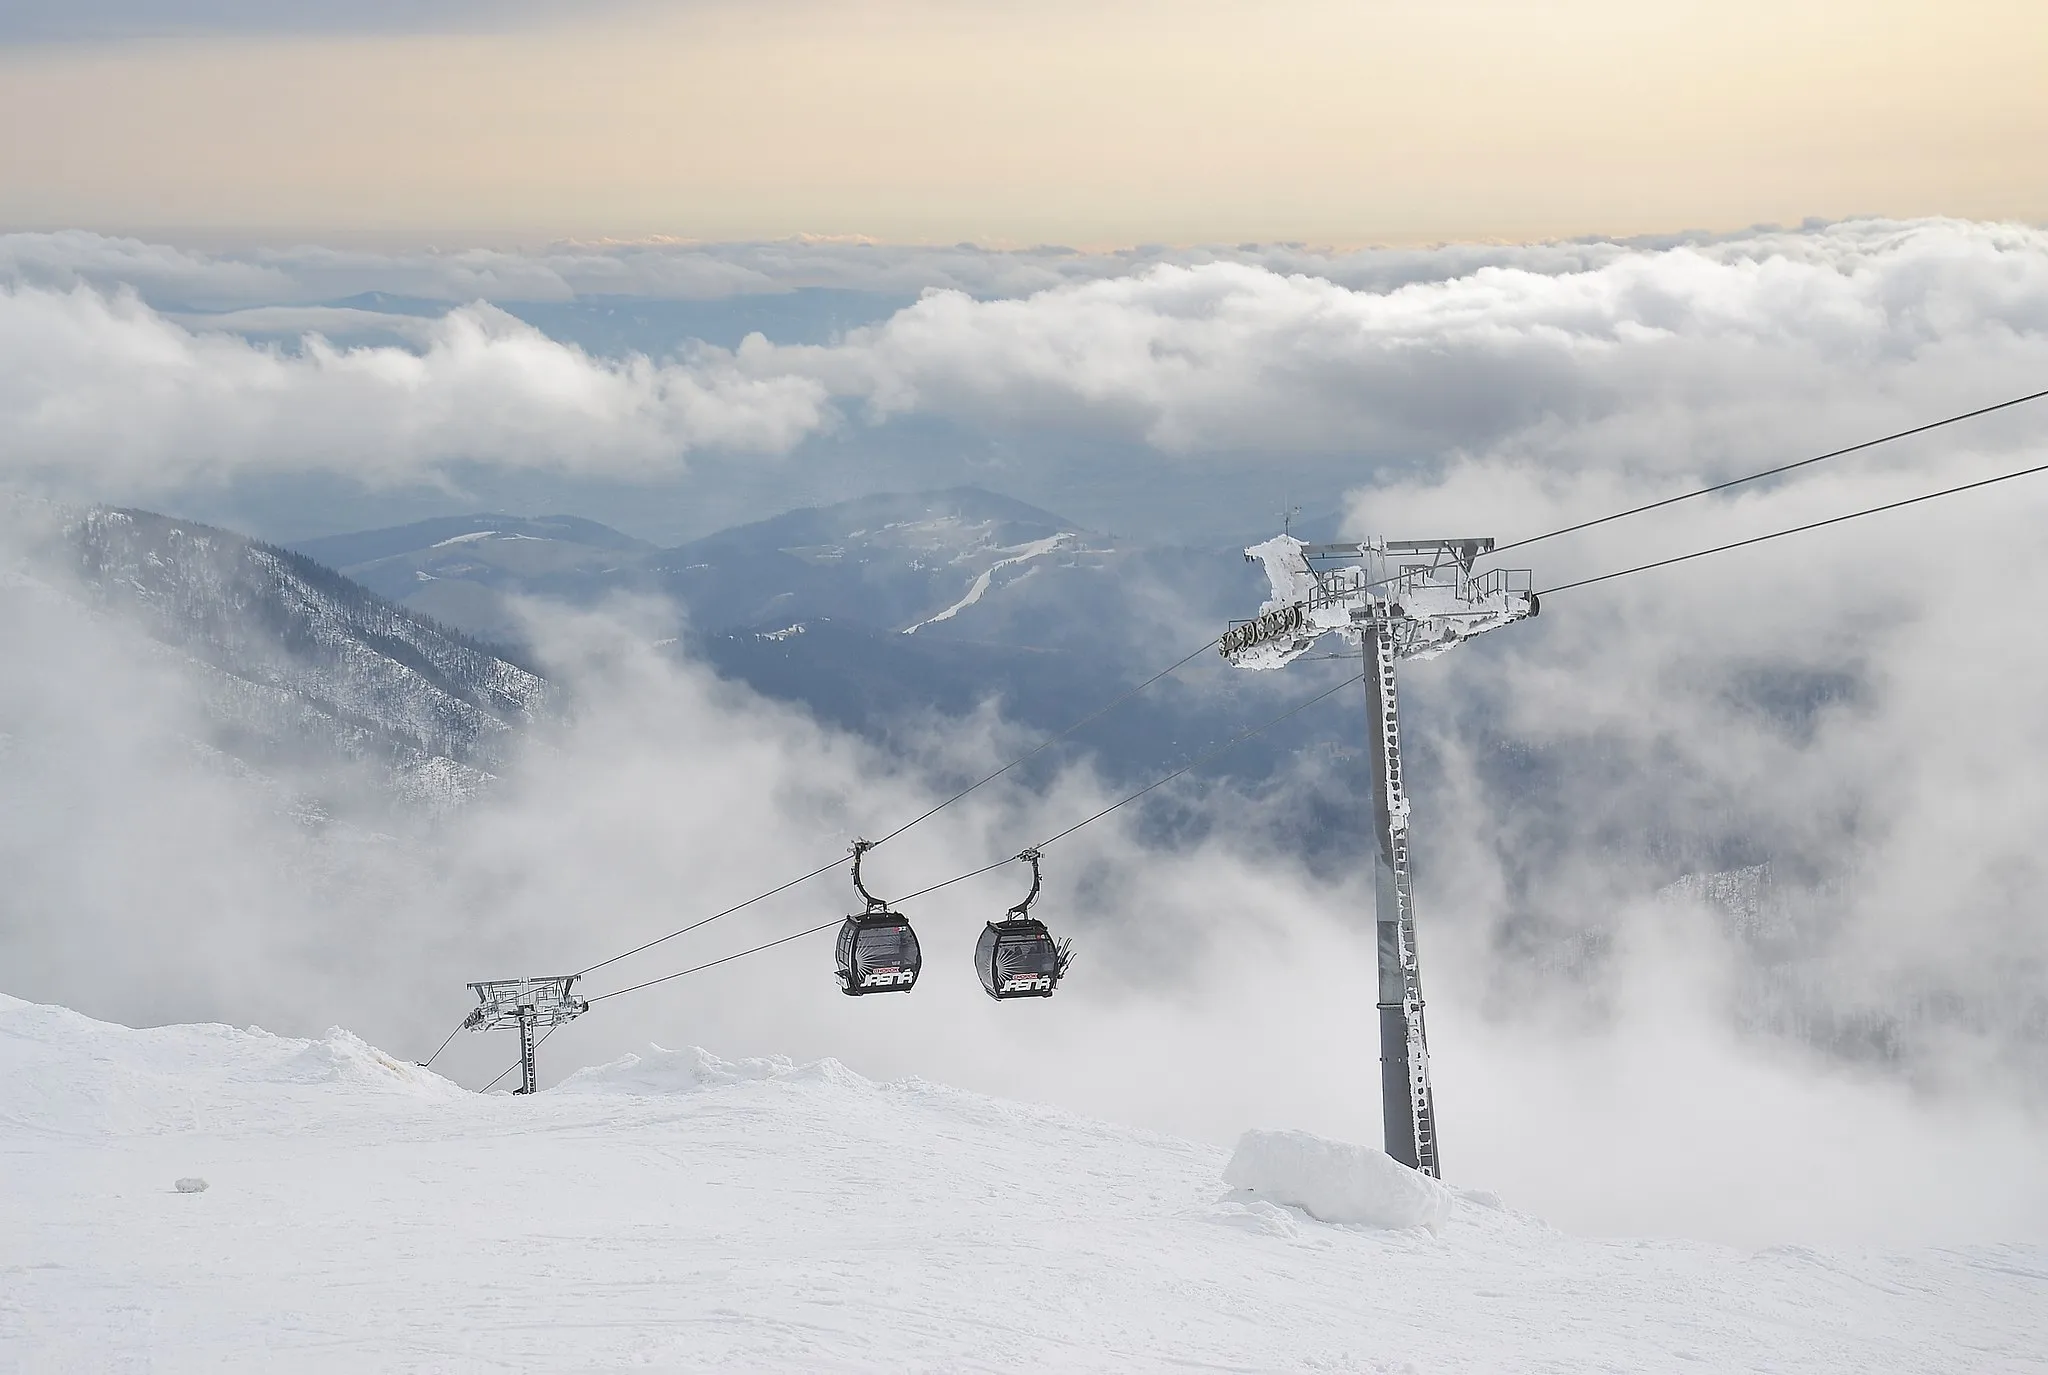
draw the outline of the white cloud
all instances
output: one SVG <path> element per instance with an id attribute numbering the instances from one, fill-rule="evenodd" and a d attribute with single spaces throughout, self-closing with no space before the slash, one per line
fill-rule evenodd
<path id="1" fill-rule="evenodd" d="M 949 288 L 980 298 L 1019 297 L 1070 284 L 1126 277 L 1160 265 L 1195 266 L 1228 263 L 1326 279 L 1352 289 L 1382 292 L 1417 281 L 1444 281 L 1496 266 L 1549 275 L 1591 271 L 1635 253 L 1688 245 L 1710 253 L 1832 254 L 1843 241 L 1873 242 L 1900 231 L 1901 225 L 1873 220 L 1818 230 L 1675 236 L 1668 240 L 1574 241 L 1532 245 L 1456 244 L 1430 248 L 1321 249 L 1293 244 L 1182 247 L 1152 246 L 1087 253 L 1056 247 L 997 250 L 970 245 L 905 245 L 826 237 L 726 244 L 683 241 L 564 242 L 528 250 L 485 248 L 381 250 L 308 245 L 205 252 L 80 230 L 0 234 L 0 281 L 47 286 L 131 287 L 153 304 L 170 308 L 317 303 L 372 292 L 458 304 L 481 298 L 497 301 L 565 301 L 581 296 L 701 301 L 818 287 L 898 296 Z"/>
<path id="2" fill-rule="evenodd" d="M 1558 474 L 1626 459 L 1631 469 L 1680 473 L 1753 460 L 1754 445 L 1826 420 L 1866 430 L 1927 416 L 1956 400 L 1995 400 L 2048 376 L 2048 232 L 1939 222 L 1617 254 L 1589 270 L 1553 273 L 1502 265 L 1377 292 L 1243 264 L 1161 265 L 1134 275 L 1059 287 L 1021 300 L 982 301 L 935 293 L 880 324 L 852 332 L 838 347 L 743 348 L 739 360 L 757 376 L 802 372 L 864 402 L 873 416 L 941 413 L 974 424 L 1106 428 L 1168 451 L 1404 453 L 1425 466 L 1459 453 L 1514 451 Z"/>
<path id="3" fill-rule="evenodd" d="M 422 480 L 447 463 L 469 458 L 508 467 L 637 474 L 674 472 L 693 449 L 783 450 L 831 421 L 820 386 L 800 376 L 748 377 L 717 357 L 658 365 L 643 358 L 597 361 L 485 305 L 457 308 L 426 326 L 421 348 L 336 348 L 311 335 L 295 354 L 253 345 L 230 333 L 188 331 L 129 296 L 108 297 L 83 286 L 65 293 L 24 287 L 0 293 L 0 466 L 90 493 L 155 489 L 203 478 L 321 469 L 350 475 L 370 484 Z"/>
<path id="4" fill-rule="evenodd" d="M 165 318 L 192 332 L 225 333 L 247 337 L 299 339 L 313 334 L 326 338 L 366 337 L 378 343 L 401 343 L 420 351 L 431 347 L 442 331 L 440 315 L 405 314 L 352 307 L 311 305 L 262 305 L 220 312 L 167 313 Z"/>
<path id="5" fill-rule="evenodd" d="M 382 482 L 428 479 L 451 460 L 637 476 L 668 472 L 693 448 L 785 452 L 850 413 L 880 426 L 904 416 L 938 417 L 969 432 L 1055 446 L 1065 434 L 1141 444 L 1164 456 L 1244 455 L 1432 471 L 1457 461 L 1516 460 L 1551 486 L 1597 471 L 1616 488 L 1739 469 L 1792 450 L 1827 446 L 2034 388 L 2048 373 L 2048 232 L 1931 220 L 1908 225 L 1866 223 L 1655 248 L 1602 245 L 1330 257 L 1261 250 L 1292 272 L 1251 261 L 1161 262 L 1128 272 L 1132 259 L 803 245 L 437 255 L 429 267 L 438 291 L 565 296 L 612 271 L 621 290 L 648 286 L 647 258 L 685 276 L 709 267 L 784 287 L 866 253 L 911 275 L 1050 273 L 1055 285 L 993 300 L 945 289 L 827 345 L 780 344 L 755 336 L 735 351 L 695 346 L 669 361 L 591 359 L 479 303 L 432 317 L 389 317 L 411 347 L 336 349 L 312 337 L 294 353 L 251 347 L 226 330 L 315 321 L 272 306 L 178 324 L 121 291 L 30 286 L 30 279 L 183 281 L 217 271 L 234 292 L 274 286 L 273 269 L 112 242 L 14 245 L 17 287 L 0 291 L 0 409 L 9 468 L 97 472 L 127 489 L 249 470 L 327 469 Z M 299 249 L 286 277 L 349 262 L 388 274 L 419 266 Z M 353 331 L 382 312 L 318 315 Z M 1986 443 L 2018 432 L 1995 421 L 1974 432 Z"/>
<path id="6" fill-rule="evenodd" d="M 274 302 L 293 299 L 299 290 L 290 272 L 276 266 L 80 230 L 48 233 L 21 232 L 0 234 L 0 283 L 66 289 L 87 284 L 104 290 L 129 287 L 148 298 L 205 304 Z"/>

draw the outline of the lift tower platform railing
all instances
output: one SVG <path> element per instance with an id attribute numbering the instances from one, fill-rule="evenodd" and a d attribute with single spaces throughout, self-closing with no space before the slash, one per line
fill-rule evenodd
<path id="1" fill-rule="evenodd" d="M 520 1034 L 522 1086 L 513 1092 L 530 1095 L 536 1091 L 535 1030 L 540 1027 L 551 1028 L 573 1019 L 588 1010 L 588 1002 L 573 995 L 572 988 L 579 975 L 471 982 L 470 986 L 479 998 L 479 1007 L 472 1009 L 462 1026 L 477 1032 L 516 1027 Z"/>
<path id="2" fill-rule="evenodd" d="M 1408 842 L 1410 810 L 1402 776 L 1395 665 L 1399 660 L 1434 657 L 1478 634 L 1537 614 L 1539 606 L 1529 569 L 1473 571 L 1474 560 L 1493 549 L 1493 539 L 1371 540 L 1341 544 L 1308 544 L 1284 534 L 1246 551 L 1246 559 L 1264 564 L 1272 590 L 1258 617 L 1230 626 L 1219 647 L 1232 664 L 1251 669 L 1279 669 L 1304 655 L 1327 635 L 1337 634 L 1358 646 L 1364 660 L 1376 835 L 1375 876 L 1377 988 L 1385 1149 L 1392 1158 L 1437 1178 L 1441 1174 L 1416 940 Z"/>

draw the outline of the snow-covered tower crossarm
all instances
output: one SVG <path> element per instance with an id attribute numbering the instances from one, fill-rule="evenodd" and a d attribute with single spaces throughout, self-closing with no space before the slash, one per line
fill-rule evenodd
<path id="1" fill-rule="evenodd" d="M 1278 669 L 1306 654 L 1328 635 L 1342 635 L 1360 649 L 1369 693 L 1368 727 L 1375 814 L 1375 894 L 1382 1093 L 1386 1151 L 1395 1159 L 1440 1178 L 1409 868 L 1409 804 L 1403 786 L 1394 664 L 1402 658 L 1430 658 L 1474 636 L 1538 613 L 1529 570 L 1474 571 L 1474 562 L 1493 548 L 1493 539 L 1367 540 L 1342 544 L 1308 544 L 1283 534 L 1245 551 L 1246 559 L 1263 564 L 1272 592 L 1257 618 L 1231 626 L 1218 647 L 1233 664 L 1252 669 Z"/>
<path id="2" fill-rule="evenodd" d="M 1220 644 L 1224 656 L 1240 667 L 1266 669 L 1282 667 L 1309 651 L 1323 636 L 1335 633 L 1362 639 L 1367 622 L 1382 621 L 1394 632 L 1397 658 L 1431 658 L 1465 639 L 1538 613 L 1530 569 L 1473 570 L 1472 564 L 1494 547 L 1491 538 L 1394 541 L 1375 539 L 1335 544 L 1309 544 L 1283 534 L 1244 551 L 1247 561 L 1262 563 L 1272 591 L 1257 618 L 1233 625 Z"/>

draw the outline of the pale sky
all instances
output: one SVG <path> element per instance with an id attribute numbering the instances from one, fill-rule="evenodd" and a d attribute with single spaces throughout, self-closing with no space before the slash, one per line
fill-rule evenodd
<path id="1" fill-rule="evenodd" d="M 2048 221 L 2048 5 L 2039 0 L 1401 0 L 1097 0 L 768 0 L 517 7 L 517 19 L 475 28 L 476 6 L 441 0 L 439 32 L 391 28 L 372 4 L 336 33 L 287 4 L 180 6 L 128 3 L 171 34 L 138 32 L 120 0 L 20 0 L 26 19 L 0 20 L 0 226 L 258 238 L 526 241 L 563 237 L 775 238 L 803 233 L 997 245 L 1300 240 L 1330 244 L 1651 232 L 1866 214 Z"/>

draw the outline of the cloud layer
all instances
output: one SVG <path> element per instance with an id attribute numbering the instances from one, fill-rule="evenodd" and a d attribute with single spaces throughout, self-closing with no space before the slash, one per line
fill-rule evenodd
<path id="1" fill-rule="evenodd" d="M 16 476 L 34 475 L 75 491 L 153 490 L 199 479 L 229 479 L 247 473 L 329 471 L 372 484 L 429 480 L 444 466 L 467 459 L 504 467 L 588 468 L 613 473 L 672 472 L 696 448 L 782 451 L 830 423 L 824 391 L 815 381 L 791 374 L 746 375 L 722 357 L 666 364 L 594 360 L 485 305 L 457 308 L 422 329 L 421 347 L 334 348 L 315 335 L 293 354 L 250 344 L 234 334 L 185 330 L 128 295 L 106 296 L 85 287 L 62 293 L 29 288 L 0 293 L 0 414 L 7 419 L 3 460 Z"/>
<path id="2" fill-rule="evenodd" d="M 1859 225 L 1649 248 L 1607 245 L 1320 259 L 1286 251 L 1238 259 L 1132 264 L 1043 254 L 1020 273 L 1025 293 L 983 297 L 947 285 L 829 344 L 789 344 L 755 336 L 736 350 L 679 341 L 673 357 L 598 359 L 480 303 L 456 307 L 434 321 L 401 317 L 411 344 L 339 348 L 312 334 L 291 350 L 249 342 L 231 330 L 179 323 L 107 281 L 214 284 L 248 302 L 284 290 L 300 266 L 206 259 L 146 245 L 14 238 L 14 286 L 0 292 L 0 465 L 132 490 L 248 471 L 338 471 L 371 482 L 433 481 L 451 462 L 617 475 L 678 474 L 694 451 L 785 454 L 848 420 L 871 449 L 890 447 L 890 421 L 941 421 L 965 434 L 1054 449 L 1071 440 L 1132 445 L 1165 457 L 1265 454 L 1282 462 L 1434 471 L 1463 460 L 1520 460 L 1555 481 L 1593 470 L 1610 483 L 1726 472 L 1775 456 L 1780 445 L 1820 447 L 2031 389 L 2048 373 L 2048 233 L 1954 222 Z M 678 257 L 643 249 L 574 259 L 644 286 L 644 256 L 694 272 L 713 262 L 777 285 L 842 275 L 868 249 L 780 246 Z M 576 290 L 557 259 L 486 255 L 465 269 L 452 259 L 432 265 L 441 289 Z M 874 251 L 888 281 L 956 281 L 974 264 L 985 286 L 1020 277 L 1016 258 L 963 251 Z"/>
<path id="3" fill-rule="evenodd" d="M 1323 277 L 1357 289 L 1382 290 L 1411 281 L 1439 280 L 1496 265 L 1552 273 L 1591 269 L 1637 249 L 1725 242 L 1729 236 L 1689 236 L 1662 243 L 1590 241 L 1531 245 L 1452 245 L 1431 249 L 1320 250 L 1288 244 L 1190 248 L 1152 247 L 1085 253 L 1056 246 L 995 251 L 970 244 L 927 246 L 824 237 L 762 242 L 706 243 L 677 240 L 567 242 L 527 251 L 487 248 L 387 251 L 308 245 L 210 252 L 79 230 L 0 234 L 0 280 L 43 286 L 129 287 L 158 307 L 221 309 L 260 304 L 308 304 L 374 291 L 455 305 L 480 298 L 498 301 L 565 301 L 584 296 L 696 301 L 815 288 L 891 295 L 950 288 L 978 297 L 1018 297 L 1068 284 L 1132 275 L 1152 266 L 1234 263 Z M 1796 244 L 1799 234 L 1764 236 Z"/>
<path id="4" fill-rule="evenodd" d="M 1553 273 L 1499 265 L 1379 291 L 1248 264 L 1171 265 L 998 302 L 939 292 L 833 348 L 742 350 L 740 361 L 758 376 L 799 369 L 864 402 L 872 415 L 923 413 L 1117 430 L 1170 453 L 1210 450 L 1405 453 L 1424 466 L 1458 453 L 1520 452 L 1569 468 L 1573 451 L 1599 467 L 1634 449 L 1637 465 L 1665 472 L 1721 465 L 1724 449 L 1799 411 L 1880 421 L 1961 393 L 1994 399 L 2048 373 L 2048 234 L 1933 223 L 1901 230 L 1872 227 L 1621 254 L 1594 268 Z"/>

